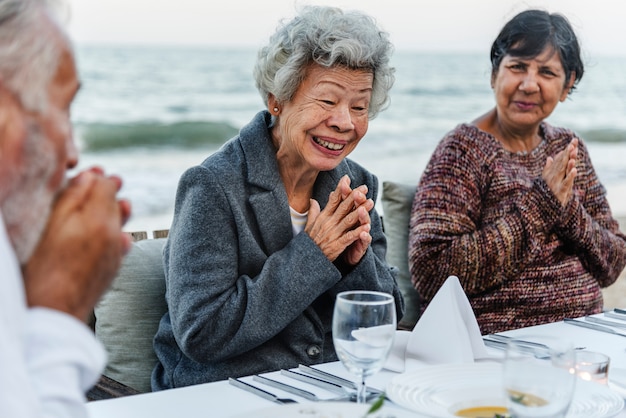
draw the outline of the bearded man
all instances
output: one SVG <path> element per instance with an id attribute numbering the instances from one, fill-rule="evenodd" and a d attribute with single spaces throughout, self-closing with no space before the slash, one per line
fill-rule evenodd
<path id="1" fill-rule="evenodd" d="M 50 7 L 42 0 L 0 0 L 0 284 L 0 416 L 13 418 L 32 417 L 86 417 L 85 393 L 98 379 L 106 361 L 105 352 L 85 323 L 94 306 L 111 282 L 131 244 L 122 227 L 130 215 L 130 203 L 116 198 L 122 181 L 114 176 L 106 176 L 101 168 L 91 168 L 68 180 L 66 172 L 78 164 L 78 150 L 73 140 L 69 109 L 80 85 L 71 44 Z"/>

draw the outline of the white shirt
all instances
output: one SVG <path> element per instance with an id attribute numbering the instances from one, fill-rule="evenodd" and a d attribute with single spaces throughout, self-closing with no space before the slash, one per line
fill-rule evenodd
<path id="1" fill-rule="evenodd" d="M 294 237 L 304 230 L 308 217 L 308 211 L 304 213 L 300 213 L 295 210 L 290 206 L 290 212 L 292 224 L 293 235 Z"/>
<path id="2" fill-rule="evenodd" d="M 97 381 L 107 361 L 104 349 L 87 326 L 70 315 L 46 308 L 27 308 L 20 267 L 7 235 L 6 229 L 0 212 L 0 417 L 13 418 L 65 418 L 86 417 L 85 394 Z"/>

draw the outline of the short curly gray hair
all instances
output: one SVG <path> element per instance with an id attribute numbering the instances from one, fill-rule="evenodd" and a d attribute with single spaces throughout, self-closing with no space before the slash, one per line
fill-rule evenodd
<path id="1" fill-rule="evenodd" d="M 267 107 L 270 93 L 280 102 L 290 101 L 304 78 L 307 66 L 313 62 L 327 68 L 339 66 L 357 70 L 371 71 L 373 75 L 373 88 L 368 117 L 372 119 L 389 104 L 389 92 L 395 80 L 394 69 L 390 65 L 390 59 L 393 49 L 388 33 L 378 28 L 373 18 L 357 11 L 343 11 L 339 8 L 320 6 L 305 6 L 295 18 L 279 26 L 276 32 L 271 36 L 268 44 L 259 50 L 254 72 L 256 85 Z"/>

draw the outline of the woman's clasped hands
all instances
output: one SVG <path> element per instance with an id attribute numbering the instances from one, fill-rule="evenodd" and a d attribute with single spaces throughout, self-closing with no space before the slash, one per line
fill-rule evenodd
<path id="1" fill-rule="evenodd" d="M 564 208 L 567 205 L 572 195 L 574 180 L 577 174 L 576 166 L 576 162 L 578 151 L 578 138 L 574 138 L 565 149 L 560 152 L 554 157 L 548 157 L 542 175 L 543 179 Z"/>
<path id="2" fill-rule="evenodd" d="M 372 240 L 370 233 L 371 223 L 369 213 L 374 207 L 374 201 L 366 197 L 368 190 L 366 185 L 361 185 L 353 189 L 350 186 L 350 180 L 349 176 L 343 176 L 339 182 L 336 189 L 330 193 L 328 205 L 321 212 L 319 202 L 312 198 L 305 231 L 320 248 L 330 261 L 336 261 L 340 256 L 347 265 L 356 265 L 364 255 Z"/>

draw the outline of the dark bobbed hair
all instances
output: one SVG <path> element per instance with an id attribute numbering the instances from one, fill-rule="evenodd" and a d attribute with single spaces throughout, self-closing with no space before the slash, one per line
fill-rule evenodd
<path id="1" fill-rule="evenodd" d="M 390 59 L 393 49 L 388 33 L 380 29 L 373 18 L 358 11 L 343 11 L 339 8 L 322 6 L 304 6 L 296 17 L 280 26 L 270 38 L 268 44 L 259 50 L 254 71 L 256 86 L 266 106 L 270 93 L 280 102 L 291 100 L 297 89 L 304 78 L 307 67 L 313 63 L 326 68 L 343 67 L 355 70 L 371 71 L 373 75 L 372 95 L 369 107 L 370 120 L 389 105 L 389 92 L 395 80 L 395 69 L 390 66 Z"/>
<path id="2" fill-rule="evenodd" d="M 570 77 L 574 74 L 574 82 L 569 92 L 570 94 L 582 78 L 584 71 L 584 67 L 581 57 L 581 50 L 576 34 L 566 17 L 557 13 L 551 14 L 545 11 L 532 9 L 519 13 L 506 23 L 492 45 L 491 49 L 492 77 L 496 75 L 502 59 L 507 55 L 526 58 L 534 58 L 543 52 L 546 47 L 552 47 L 558 53 L 566 75 L 565 84 L 569 83 Z"/>

